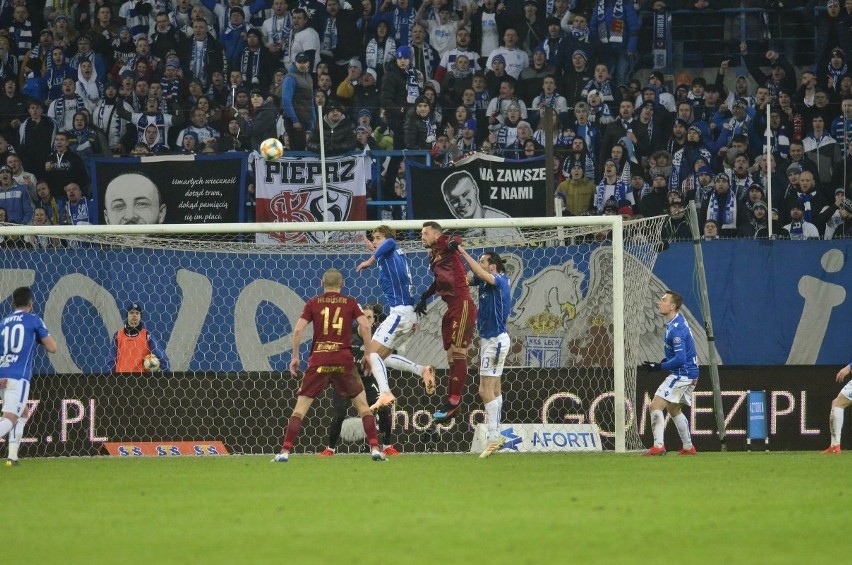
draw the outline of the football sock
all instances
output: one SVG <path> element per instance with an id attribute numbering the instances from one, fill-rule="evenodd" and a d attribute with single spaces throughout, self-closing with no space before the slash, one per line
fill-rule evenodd
<path id="1" fill-rule="evenodd" d="M 377 448 L 378 444 L 377 431 L 375 417 L 371 414 L 362 416 L 362 424 L 371 448 Z"/>
<path id="2" fill-rule="evenodd" d="M 406 358 L 396 354 L 392 354 L 384 360 L 385 366 L 392 369 L 409 372 L 416 375 L 420 376 L 423 370 L 423 366 L 415 363 Z"/>
<path id="3" fill-rule="evenodd" d="M 303 419 L 300 417 L 295 415 L 290 417 L 286 431 L 284 441 L 282 445 L 283 450 L 291 451 L 295 440 L 299 433 L 302 425 Z"/>
<path id="4" fill-rule="evenodd" d="M 380 393 L 388 392 L 390 391 L 387 377 L 387 374 L 384 362 L 378 353 L 371 353 L 369 357 L 372 375 L 376 379 Z"/>
<path id="5" fill-rule="evenodd" d="M 6 418 L 2 418 L 0 421 L 0 438 L 5 437 L 13 428 L 15 424 L 10 420 Z"/>
<path id="6" fill-rule="evenodd" d="M 378 411 L 378 412 L 375 416 L 378 421 L 378 428 L 383 440 L 386 445 L 393 445 L 392 436 L 392 411 L 390 407 L 386 407 Z"/>
<path id="7" fill-rule="evenodd" d="M 336 415 L 332 422 L 328 438 L 328 447 L 335 448 L 338 442 L 341 432 L 344 420 L 345 420 L 347 414 L 343 414 L 342 418 Z"/>
<path id="8" fill-rule="evenodd" d="M 485 404 L 485 407 L 487 415 L 487 440 L 490 442 L 496 440 L 499 435 L 500 413 L 499 401 L 495 397 L 495 399 Z"/>
<path id="9" fill-rule="evenodd" d="M 503 398 L 501 393 L 495 400 L 498 402 L 498 417 L 502 418 L 502 414 Z"/>
<path id="10" fill-rule="evenodd" d="M 448 399 L 450 404 L 455 405 L 460 403 L 464 390 L 465 384 L 467 377 L 467 362 L 466 358 L 462 357 L 458 359 L 454 358 L 451 362 L 449 371 L 450 375 L 448 391 Z"/>
<path id="11" fill-rule="evenodd" d="M 836 407 L 831 409 L 830 415 L 830 419 L 831 445 L 840 445 L 841 441 L 841 435 L 844 419 L 844 409 L 842 408 Z"/>
<path id="12" fill-rule="evenodd" d="M 662 410 L 653 410 L 651 413 L 651 420 L 653 436 L 654 446 L 659 447 L 663 446 L 664 442 L 664 437 L 665 419 Z"/>
<path id="13" fill-rule="evenodd" d="M 8 439 L 8 453 L 7 458 L 13 460 L 17 460 L 20 441 L 23 435 L 24 429 L 27 422 L 27 418 L 19 418 L 11 432 Z"/>
<path id="14" fill-rule="evenodd" d="M 683 444 L 683 448 L 687 450 L 692 448 L 691 436 L 688 421 L 685 414 L 681 413 L 676 416 L 673 419 L 675 425 Z"/>

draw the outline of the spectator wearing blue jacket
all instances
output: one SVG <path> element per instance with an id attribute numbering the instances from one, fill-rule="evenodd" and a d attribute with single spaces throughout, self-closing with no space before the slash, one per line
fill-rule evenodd
<path id="1" fill-rule="evenodd" d="M 0 167 L 0 206 L 6 210 L 6 222 L 17 224 L 28 224 L 32 221 L 33 209 L 32 204 L 26 187 L 17 184 L 12 177 L 12 170 L 8 166 L 4 165 Z"/>
<path id="2" fill-rule="evenodd" d="M 614 85 L 625 84 L 631 74 L 637 58 L 637 47 L 640 24 L 633 2 L 629 0 L 597 0 L 592 7 L 589 28 L 592 34 L 596 34 L 599 42 L 598 62 L 606 64 L 612 73 Z"/>

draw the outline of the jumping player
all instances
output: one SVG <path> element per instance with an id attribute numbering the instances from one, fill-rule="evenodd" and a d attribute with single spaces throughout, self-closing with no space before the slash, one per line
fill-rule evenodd
<path id="1" fill-rule="evenodd" d="M 302 423 L 316 397 L 331 383 L 340 394 L 351 399 L 360 416 L 371 450 L 371 456 L 374 461 L 387 461 L 385 455 L 379 450 L 375 418 L 369 408 L 362 383 L 356 371 L 351 346 L 353 322 L 357 321 L 361 336 L 367 341 L 371 335 L 370 324 L 354 298 L 341 294 L 343 276 L 337 269 L 329 269 L 322 276 L 323 294 L 308 300 L 293 332 L 292 357 L 289 369 L 294 376 L 300 368 L 300 357 L 299 348 L 304 330 L 309 323 L 313 323 L 313 338 L 308 367 L 299 390 L 296 404 L 287 426 L 280 453 L 274 457 L 273 462 L 287 462 L 294 443 L 300 431 Z M 365 370 L 369 368 L 369 363 L 365 362 Z"/>
<path id="2" fill-rule="evenodd" d="M 436 221 L 424 222 L 421 232 L 421 239 L 425 247 L 430 249 L 430 269 L 434 275 L 434 280 L 430 286 L 421 296 L 415 311 L 421 316 L 426 313 L 427 302 L 430 297 L 436 294 L 442 298 L 447 305 L 447 310 L 442 319 L 442 337 L 449 364 L 449 379 L 448 394 L 444 407 L 433 414 L 433 421 L 438 424 L 448 421 L 459 409 L 467 376 L 467 351 L 470 346 L 477 309 L 470 296 L 465 267 L 458 250 L 461 240 L 459 236 L 449 237 L 443 234 L 442 227 Z"/>
<path id="3" fill-rule="evenodd" d="M 506 437 L 500 434 L 500 424 L 503 399 L 501 389 L 501 377 L 510 345 L 510 339 L 505 326 L 512 309 L 509 277 L 505 275 L 505 267 L 502 259 L 497 252 L 487 252 L 482 255 L 478 262 L 460 246 L 459 252 L 467 263 L 473 274 L 469 285 L 478 287 L 479 295 L 479 304 L 477 318 L 477 328 L 481 339 L 480 350 L 480 375 L 479 394 L 484 404 L 487 416 L 487 446 L 479 457 L 486 458 L 498 451 L 506 441 Z"/>
<path id="4" fill-rule="evenodd" d="M 30 388 L 36 345 L 41 344 L 48 353 L 56 353 L 57 345 L 39 316 L 32 313 L 33 303 L 33 293 L 29 287 L 19 287 L 13 293 L 14 312 L 5 317 L 0 324 L 0 337 L 2 353 L 0 360 L 0 379 L 5 380 L 5 387 L 3 393 L 3 414 L 0 420 L 0 439 L 11 433 L 15 446 L 14 453 L 10 450 L 6 465 L 17 465 L 17 445 L 26 422 L 25 412 Z"/>
<path id="5" fill-rule="evenodd" d="M 647 456 L 665 455 L 664 437 L 665 419 L 662 409 L 667 409 L 674 422 L 683 444 L 678 455 L 695 455 L 697 452 L 691 441 L 688 421 L 681 409 L 681 405 L 691 406 L 691 399 L 699 374 L 698 360 L 693 337 L 685 318 L 680 312 L 683 300 L 681 295 L 667 289 L 658 303 L 658 312 L 666 319 L 665 358 L 660 362 L 644 362 L 643 367 L 648 371 L 666 370 L 670 373 L 663 383 L 659 386 L 649 407 L 654 441 L 654 445 L 643 454 Z"/>
<path id="6" fill-rule="evenodd" d="M 365 240 L 366 246 L 374 254 L 355 268 L 357 273 L 377 263 L 380 269 L 379 278 L 390 311 L 371 340 L 366 353 L 379 388 L 379 398 L 370 408 L 374 411 L 394 403 L 395 397 L 389 389 L 386 367 L 421 375 L 428 395 L 435 392 L 435 372 L 432 366 L 421 366 L 401 356 L 393 354 L 393 350 L 400 347 L 415 331 L 417 320 L 413 305 L 410 270 L 404 253 L 397 244 L 395 231 L 385 225 L 380 225 L 373 232 L 373 241 Z"/>

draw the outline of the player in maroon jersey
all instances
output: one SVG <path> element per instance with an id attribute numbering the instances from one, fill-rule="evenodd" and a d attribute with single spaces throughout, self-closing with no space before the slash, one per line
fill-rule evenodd
<path id="1" fill-rule="evenodd" d="M 470 345 L 477 316 L 477 309 L 470 296 L 465 265 L 458 251 L 458 247 L 461 243 L 461 237 L 444 235 L 442 228 L 436 221 L 424 222 L 421 233 L 421 239 L 425 247 L 430 249 L 430 269 L 434 275 L 434 280 L 430 286 L 421 296 L 415 311 L 422 316 L 426 313 L 426 305 L 429 298 L 436 294 L 442 298 L 447 305 L 447 311 L 442 318 L 442 335 L 444 348 L 447 352 L 449 367 L 449 377 L 448 395 L 444 407 L 433 414 L 434 423 L 441 423 L 447 421 L 459 410 L 467 376 L 467 351 Z"/>
<path id="2" fill-rule="evenodd" d="M 369 408 L 362 382 L 356 371 L 351 345 L 353 321 L 357 321 L 361 335 L 367 343 L 371 337 L 371 326 L 355 299 L 342 294 L 343 278 L 339 270 L 331 269 L 323 274 L 322 281 L 323 293 L 307 302 L 292 334 L 293 339 L 292 358 L 289 368 L 291 373 L 295 375 L 301 366 L 299 348 L 306 325 L 313 322 L 313 338 L 311 352 L 293 412 L 288 422 L 281 451 L 272 461 L 277 462 L 287 462 L 295 440 L 315 397 L 332 384 L 338 393 L 351 399 L 361 418 L 371 449 L 371 456 L 374 461 L 386 461 L 385 455 L 379 450 L 375 418 Z M 365 370 L 369 370 L 369 362 L 365 360 Z"/>

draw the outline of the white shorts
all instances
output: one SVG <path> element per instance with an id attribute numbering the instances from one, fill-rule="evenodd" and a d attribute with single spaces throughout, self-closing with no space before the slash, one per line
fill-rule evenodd
<path id="1" fill-rule="evenodd" d="M 489 338 L 482 338 L 480 346 L 480 376 L 489 377 L 501 377 L 503 370 L 505 361 L 507 357 L 510 345 L 510 339 L 507 333 L 503 333 L 495 337 Z"/>
<path id="2" fill-rule="evenodd" d="M 842 389 L 840 392 L 843 396 L 851 401 L 852 401 L 852 380 L 850 380 Z"/>
<path id="3" fill-rule="evenodd" d="M 417 322 L 417 316 L 414 310 L 413 306 L 396 306 L 391 308 L 389 313 L 385 319 L 376 330 L 371 339 L 391 350 L 397 349 L 414 333 Z"/>
<path id="4" fill-rule="evenodd" d="M 692 394 L 695 388 L 695 383 L 697 379 L 691 379 L 685 376 L 669 375 L 665 380 L 658 388 L 655 395 L 660 397 L 669 402 L 682 405 L 691 406 Z"/>
<path id="5" fill-rule="evenodd" d="M 19 379 L 7 378 L 6 385 L 3 391 L 3 402 L 2 413 L 12 413 L 19 417 L 22 415 L 27 405 L 28 396 L 30 388 L 30 382 L 24 379 Z"/>

